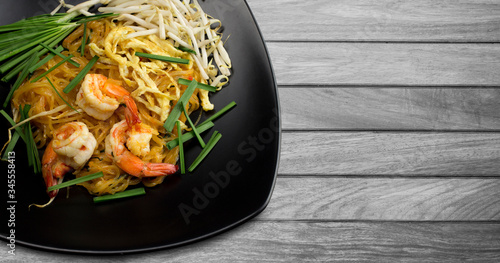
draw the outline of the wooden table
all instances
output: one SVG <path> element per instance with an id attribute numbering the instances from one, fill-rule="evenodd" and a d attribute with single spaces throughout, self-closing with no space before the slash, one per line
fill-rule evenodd
<path id="1" fill-rule="evenodd" d="M 52 253 L 19 247 L 16 256 L 8 259 L 43 262 L 135 262 L 141 260 L 145 262 L 262 262 L 357 261 L 380 262 L 500 262 L 500 1 L 474 0 L 467 1 L 417 0 L 408 1 L 372 0 L 248 0 L 265 38 L 272 60 L 278 82 L 283 126 L 281 159 L 278 178 L 271 202 L 262 214 L 240 227 L 207 240 L 179 248 L 122 257 L 85 257 Z"/>

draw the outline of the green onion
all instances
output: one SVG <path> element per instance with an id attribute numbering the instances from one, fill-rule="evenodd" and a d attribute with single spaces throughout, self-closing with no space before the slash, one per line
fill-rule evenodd
<path id="1" fill-rule="evenodd" d="M 47 191 L 51 191 L 56 190 L 70 186 L 78 184 L 84 182 L 89 181 L 94 179 L 99 178 L 103 176 L 103 172 L 98 172 L 96 173 L 84 176 L 67 181 L 57 185 L 52 186 L 47 188 Z"/>
<path id="2" fill-rule="evenodd" d="M 55 53 L 50 53 L 50 54 L 45 57 L 45 58 L 41 60 L 37 63 L 31 67 L 30 68 L 29 70 L 31 74 L 32 73 L 40 67 L 45 64 L 49 61 L 54 57 L 55 57 Z M 55 50 L 55 51 L 60 52 L 64 50 L 65 49 L 61 46 L 58 46 Z"/>
<path id="3" fill-rule="evenodd" d="M 186 52 L 191 53 L 196 55 L 196 52 L 193 50 L 189 48 L 183 46 L 180 46 L 176 47 L 176 49 Z"/>
<path id="4" fill-rule="evenodd" d="M 20 138 L 20 134 L 16 132 L 12 135 L 10 142 L 6 148 L 3 156 L 2 159 L 4 161 L 8 160 L 8 156 L 9 152 L 13 151 L 14 148 L 17 143 L 18 139 Z"/>
<path id="5" fill-rule="evenodd" d="M 47 46 L 52 48 L 59 43 L 76 28 L 82 23 L 105 17 L 114 16 L 117 14 L 106 14 L 96 15 L 89 18 L 85 16 L 79 16 L 79 12 L 66 13 L 68 14 L 42 15 L 36 16 L 21 20 L 12 24 L 0 26 L 0 61 L 2 61 L 0 65 L 0 74 L 4 74 L 2 81 L 6 82 L 10 81 L 20 73 L 26 64 L 26 60 L 33 54 L 37 54 L 40 57 L 48 52 L 40 44 L 42 43 Z M 30 68 L 30 73 L 37 69 Z"/>
<path id="6" fill-rule="evenodd" d="M 25 143 L 28 156 L 28 166 L 33 166 L 34 160 L 33 154 L 31 146 L 31 137 L 30 139 L 31 134 L 30 134 L 27 126 L 29 126 L 26 123 L 24 126 L 23 124 L 24 134 L 25 138 L 27 139 Z M 25 107 L 24 109 L 20 106 L 19 105 L 20 109 L 21 121 L 27 118 L 26 108 L 28 108 L 27 111 L 29 112 L 30 105 L 25 105 Z"/>
<path id="7" fill-rule="evenodd" d="M 58 52 L 55 50 L 51 48 L 43 43 L 40 43 L 41 46 L 53 53 L 62 58 L 62 59 L 66 59 L 66 56 L 65 56 L 59 52 Z M 76 67 L 79 68 L 80 66 L 80 64 L 72 60 L 70 60 L 69 63 L 70 63 Z"/>
<path id="8" fill-rule="evenodd" d="M 210 121 L 211 122 L 207 122 L 202 125 L 199 125 L 196 127 L 198 132 L 201 133 L 202 133 L 214 126 L 214 123 Z M 195 135 L 193 131 L 189 131 L 191 132 L 184 133 L 182 136 L 181 141 L 184 142 L 190 140 L 195 137 Z M 169 150 L 171 150 L 177 146 L 178 144 L 178 140 L 171 140 L 173 141 L 169 141 L 166 145 Z"/>
<path id="9" fill-rule="evenodd" d="M 64 103 L 76 112 L 80 114 L 82 113 L 78 111 L 67 102 L 61 95 L 57 90 L 53 84 L 47 76 L 46 78 L 47 80 L 54 90 L 58 96 L 62 99 Z"/>
<path id="10" fill-rule="evenodd" d="M 36 47 L 26 52 L 15 57 L 3 64 L 0 68 L 0 72 L 3 73 L 10 71 L 1 80 L 6 82 L 9 81 L 17 74 L 21 71 L 24 66 L 20 66 L 25 63 L 27 58 L 36 52 L 40 58 L 43 55 L 48 52 L 48 51 L 38 44 Z M 67 28 L 63 28 L 61 32 L 58 33 L 55 37 L 48 40 L 44 43 L 51 47 L 55 46 L 56 44 L 60 42 L 68 35 L 73 31 L 73 28 L 69 27 Z"/>
<path id="11" fill-rule="evenodd" d="M 32 131 L 31 122 L 26 122 L 28 123 L 23 124 L 24 130 L 24 135 L 26 139 L 26 145 L 28 156 L 28 164 L 29 166 L 33 166 L 35 174 L 41 171 L 41 165 L 38 153 L 38 150 L 34 141 Z M 21 121 L 25 120 L 25 119 L 29 118 L 29 111 L 31 107 L 32 106 L 28 104 L 23 108 L 20 107 L 21 119 Z"/>
<path id="12" fill-rule="evenodd" d="M 72 55 L 70 55 L 64 59 L 54 66 L 45 72 L 41 74 L 37 77 L 32 80 L 31 79 L 31 83 L 33 83 L 37 81 L 43 77 L 44 77 L 55 69 L 63 64 L 69 60 L 73 57 L 75 57 Z"/>
<path id="13" fill-rule="evenodd" d="M 143 195 L 146 193 L 144 188 L 138 188 L 129 190 L 117 193 L 108 195 L 98 196 L 93 198 L 94 203 L 98 203 L 106 201 L 113 200 L 130 197 L 141 195 Z"/>
<path id="14" fill-rule="evenodd" d="M 181 125 L 179 120 L 176 121 L 177 125 L 178 138 L 179 148 L 179 160 L 181 172 L 181 174 L 185 174 L 185 168 L 184 153 L 183 144 L 181 140 L 182 133 L 181 129 Z"/>
<path id="15" fill-rule="evenodd" d="M 203 149 L 196 159 L 195 160 L 191 165 L 188 170 L 190 172 L 192 172 L 203 160 L 209 153 L 214 147 L 221 138 L 222 136 L 223 135 L 216 131 L 215 131 L 210 139 L 207 144 L 207 147 Z"/>
<path id="16" fill-rule="evenodd" d="M 32 151 L 34 162 L 33 161 L 34 169 L 34 173 L 36 174 L 41 172 L 41 161 L 40 161 L 38 149 L 34 140 L 34 138 L 32 132 L 32 127 L 30 122 L 28 122 L 28 130 L 30 135 L 29 138 L 31 141 L 30 143 Z"/>
<path id="17" fill-rule="evenodd" d="M 0 110 L 0 114 L 2 114 L 9 122 L 12 126 L 15 126 L 16 124 L 14 120 L 3 110 Z M 21 127 L 16 127 L 15 130 L 21 137 L 25 142 L 27 141 L 21 129 Z"/>
<path id="18" fill-rule="evenodd" d="M 120 14 L 108 13 L 103 13 L 105 14 L 100 14 L 92 16 L 93 17 L 88 17 L 84 16 L 84 19 L 78 18 L 77 18 L 78 20 L 74 23 L 80 24 L 89 22 L 103 18 L 115 16 L 117 16 Z"/>
<path id="19" fill-rule="evenodd" d="M 211 92 L 216 92 L 217 90 L 217 88 L 213 86 L 198 82 L 198 88 L 210 91 Z M 178 80 L 179 84 L 186 85 L 190 85 L 188 84 L 192 81 L 186 79 L 180 78 Z"/>
<path id="20" fill-rule="evenodd" d="M 141 52 L 136 52 L 135 55 L 139 57 L 142 57 L 152 59 L 159 60 L 167 62 L 177 63 L 184 64 L 189 64 L 189 60 L 187 59 L 177 58 L 159 55 L 143 53 Z"/>
<path id="21" fill-rule="evenodd" d="M 184 106 L 184 104 L 182 104 L 181 107 L 183 111 L 186 118 L 199 142 L 203 149 L 205 146 L 205 144 L 203 140 L 200 135 L 195 126 L 190 118 L 188 113 Z M 181 137 L 180 135 L 179 138 Z"/>
<path id="22" fill-rule="evenodd" d="M 204 121 L 201 125 L 203 125 L 203 124 L 214 120 L 223 114 L 228 111 L 235 106 L 236 106 L 236 103 L 233 101 L 231 102 L 219 111 L 214 114 Z"/>
<path id="23" fill-rule="evenodd" d="M 64 93 L 68 93 L 73 89 L 75 88 L 77 84 L 81 81 L 90 70 L 97 61 L 99 58 L 98 56 L 94 56 L 89 62 L 77 76 L 69 83 L 63 91 Z"/>
<path id="24" fill-rule="evenodd" d="M 27 50 L 31 50 L 32 47 L 42 43 L 50 39 L 55 36 L 58 32 L 54 32 L 41 38 L 37 38 L 31 41 L 27 40 L 11 46 L 9 48 L 5 49 L 0 52 L 0 61 L 3 61 Z"/>
<path id="25" fill-rule="evenodd" d="M 192 81 L 188 86 L 179 100 L 170 113 L 166 120 L 164 124 L 165 129 L 169 132 L 171 132 L 182 111 L 181 106 L 181 104 L 185 104 L 188 102 L 197 86 L 197 82 L 196 81 Z"/>
<path id="26" fill-rule="evenodd" d="M 82 40 L 81 46 L 80 50 L 82 58 L 84 55 L 86 42 L 87 34 L 86 36 L 87 32 L 87 22 L 85 22 L 84 25 L 84 30 Z"/>
<path id="27" fill-rule="evenodd" d="M 15 90 L 17 90 L 24 80 L 25 80 L 29 73 L 29 69 L 31 66 L 31 65 L 35 63 L 38 58 L 35 53 L 30 58 L 29 60 L 22 71 L 22 72 L 11 89 L 8 95 L 7 96 L 5 101 L 3 105 L 4 108 L 7 107 L 10 101 Z"/>

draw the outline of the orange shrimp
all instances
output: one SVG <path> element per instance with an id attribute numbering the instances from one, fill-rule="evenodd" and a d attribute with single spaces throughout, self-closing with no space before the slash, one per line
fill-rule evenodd
<path id="1" fill-rule="evenodd" d="M 106 139 L 106 152 L 108 156 L 114 160 L 115 164 L 128 174 L 138 177 L 148 177 L 163 176 L 175 173 L 178 169 L 178 166 L 167 163 L 150 163 L 142 161 L 138 156 L 131 152 L 128 148 L 140 148 L 144 149 L 145 146 L 149 147 L 149 140 L 152 134 L 153 129 L 144 124 L 136 124 L 130 127 L 125 120 L 114 125 Z M 128 140 L 131 136 L 134 140 Z M 138 144 L 142 144 L 138 147 L 134 147 Z"/>
<path id="2" fill-rule="evenodd" d="M 140 121 L 139 114 L 135 102 L 128 91 L 120 85 L 118 80 L 109 79 L 105 76 L 100 74 L 86 74 L 76 98 L 76 104 L 81 108 L 89 115 L 99 120 L 106 120 L 111 116 L 120 105 L 120 103 L 125 103 L 127 108 L 125 116 L 130 126 Z"/>
<path id="3" fill-rule="evenodd" d="M 75 170 L 83 167 L 92 155 L 97 144 L 96 140 L 90 132 L 85 124 L 81 122 L 72 122 L 64 125 L 53 132 L 53 139 L 46 148 L 42 160 L 42 174 L 47 188 L 58 184 L 63 179 L 64 175 Z M 59 190 L 55 190 L 48 192 L 50 199 L 56 196 Z"/>

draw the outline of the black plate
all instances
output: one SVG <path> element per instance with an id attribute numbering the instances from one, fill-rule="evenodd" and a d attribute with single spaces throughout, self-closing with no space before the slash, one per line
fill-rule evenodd
<path id="1" fill-rule="evenodd" d="M 6 162 L 1 163 L 0 172 L 3 176 L 2 220 L 0 224 L 2 239 L 11 242 L 9 236 L 13 235 L 15 244 L 63 252 L 93 253 L 102 254 L 139 252 L 181 245 L 214 235 L 244 222 L 261 212 L 269 201 L 277 174 L 280 143 L 280 122 L 277 89 L 267 50 L 253 16 L 244 0 L 208 0 L 199 2 L 206 12 L 222 21 L 224 28 L 224 36 L 230 36 L 225 45 L 233 61 L 233 72 L 229 85 L 210 99 L 218 110 L 234 100 L 238 105 L 215 122 L 215 127 L 203 135 L 206 141 L 215 129 L 220 131 L 223 136 L 212 152 L 192 174 L 170 176 L 159 186 L 146 189 L 147 195 L 95 205 L 84 187 L 71 187 L 67 198 L 67 190 L 61 190 L 57 198 L 50 206 L 43 209 L 32 208 L 29 212 L 28 205 L 32 203 L 43 203 L 48 200 L 41 175 L 34 175 L 31 168 L 27 167 L 24 143 L 20 142 L 15 148 L 15 199 L 9 199 L 7 181 L 8 167 Z M 2 3 L 0 24 L 10 23 L 32 15 L 50 12 L 55 6 L 57 1 L 51 0 L 47 6 L 39 6 L 42 1 L 16 0 Z M 201 149 L 194 143 L 189 143 L 187 147 L 187 163 L 192 162 Z M 7 140 L 6 130 L 9 125 L 1 118 L 1 145 Z M 15 206 L 14 210 L 6 209 Z"/>

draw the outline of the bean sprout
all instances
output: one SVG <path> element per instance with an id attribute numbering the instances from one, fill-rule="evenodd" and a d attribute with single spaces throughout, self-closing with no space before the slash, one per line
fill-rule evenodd
<path id="1" fill-rule="evenodd" d="M 60 0 L 60 6 L 70 7 L 69 11 L 78 11 L 86 15 L 91 15 L 87 9 L 99 3 L 105 5 L 99 8 L 99 12 L 110 12 L 120 14 L 117 19 L 137 32 L 128 35 L 129 38 L 138 36 L 155 34 L 162 39 L 171 39 L 175 46 L 181 46 L 193 50 L 195 54 L 190 54 L 193 60 L 200 70 L 201 75 L 209 84 L 219 87 L 226 84 L 231 72 L 231 61 L 223 43 L 221 35 L 218 31 L 220 27 L 220 21 L 211 17 L 204 12 L 197 0 L 90 0 L 74 6 L 69 5 Z"/>

